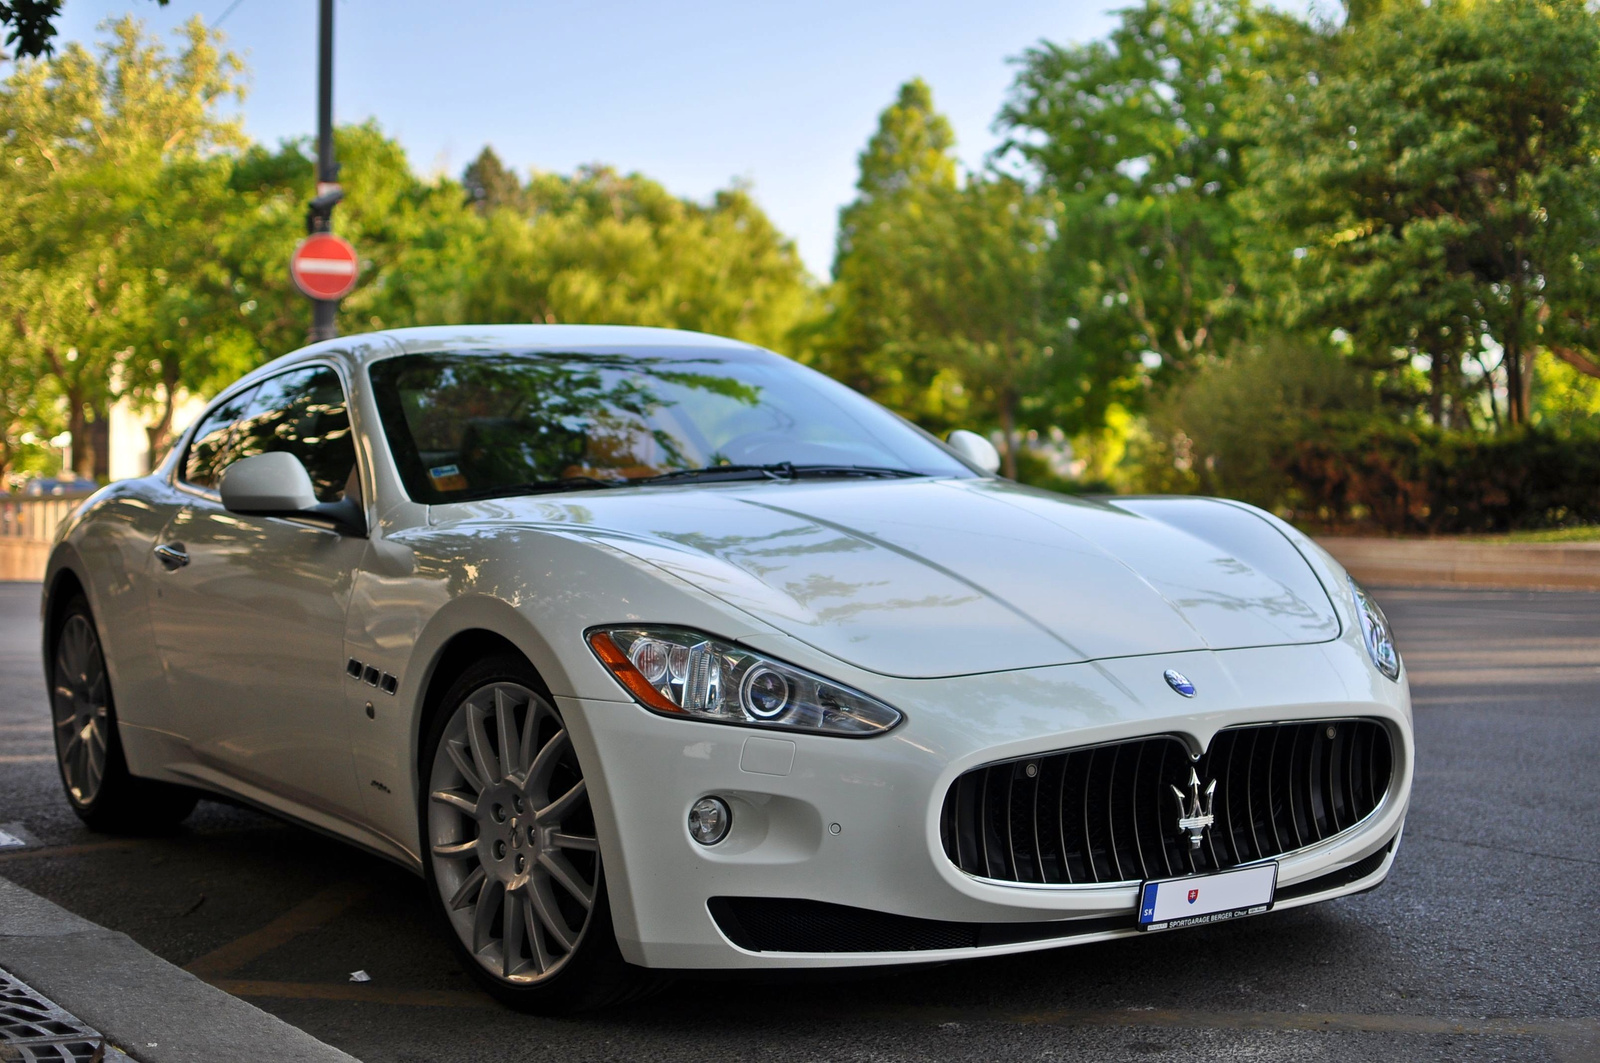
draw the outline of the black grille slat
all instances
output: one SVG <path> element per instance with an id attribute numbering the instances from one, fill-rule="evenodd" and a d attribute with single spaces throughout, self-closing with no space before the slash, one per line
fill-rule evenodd
<path id="1" fill-rule="evenodd" d="M 1267 770 L 1261 781 L 1262 805 L 1265 815 L 1266 824 L 1271 833 L 1275 851 L 1285 851 L 1288 847 L 1279 828 L 1279 811 L 1275 797 L 1279 791 L 1275 785 L 1278 760 L 1278 750 L 1281 743 L 1283 732 L 1283 728 L 1274 728 L 1272 734 L 1271 746 L 1267 759 Z"/>
<path id="2" fill-rule="evenodd" d="M 940 816 L 945 852 L 960 869 L 991 880 L 1052 885 L 1109 883 L 1218 870 L 1294 852 L 1346 830 L 1373 813 L 1392 781 L 1394 759 L 1388 726 L 1374 720 L 1340 719 L 1237 727 L 1220 731 L 1197 762 L 1179 737 L 1164 735 L 1033 756 L 972 769 L 952 783 Z M 1187 792 L 1191 767 L 1205 783 L 1216 782 L 1215 821 L 1197 850 L 1177 827 L 1178 809 L 1171 787 Z"/>
<path id="3" fill-rule="evenodd" d="M 1140 817 L 1141 770 L 1148 743 L 1139 743 L 1135 759 L 1132 779 L 1131 808 L 1134 841 L 1142 878 L 1150 878 L 1149 867 L 1146 857 L 1146 843 L 1144 835 L 1147 827 Z"/>

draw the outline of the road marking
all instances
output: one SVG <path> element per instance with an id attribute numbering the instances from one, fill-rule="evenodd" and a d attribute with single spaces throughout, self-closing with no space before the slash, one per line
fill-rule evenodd
<path id="1" fill-rule="evenodd" d="M 1103 1011 L 1068 1009 L 989 1016 L 987 1020 L 1019 1025 L 1090 1025 L 1238 1029 L 1320 1030 L 1332 1032 L 1386 1033 L 1437 1035 L 1563 1036 L 1600 1034 L 1600 1019 L 1588 1017 L 1570 1019 L 1464 1018 L 1395 1014 L 1361 1014 L 1357 1013 L 1220 1011 L 1152 1008 Z M 910 1009 L 932 1021 L 948 1021 L 957 1011 L 942 1012 L 938 1009 Z M 962 1008 L 959 1014 L 969 1022 L 986 1021 L 981 1013 Z"/>
<path id="2" fill-rule="evenodd" d="M 136 839 L 119 839 L 81 844 L 36 848 L 0 854 L 0 863 L 44 857 L 69 856 L 114 850 L 124 850 L 141 848 L 147 846 L 149 841 Z"/>
<path id="3" fill-rule="evenodd" d="M 372 1003 L 412 1007 L 450 1007 L 497 1008 L 501 1005 L 487 995 L 462 991 L 386 988 L 365 984 L 342 984 L 296 983 L 254 980 L 216 979 L 210 983 L 218 988 L 240 997 Z"/>
<path id="4" fill-rule="evenodd" d="M 0 863 L 34 858 L 72 856 L 90 854 L 105 851 L 127 850 L 151 848 L 163 843 L 190 841 L 204 841 L 215 838 L 266 831 L 287 830 L 286 826 L 275 824 L 267 824 L 262 826 L 219 830 L 174 837 L 126 838 L 67 845 L 39 847 L 12 853 L 0 853 Z"/>
<path id="5" fill-rule="evenodd" d="M 56 761 L 56 755 L 52 753 L 42 754 L 10 754 L 0 755 L 0 764 L 15 764 L 52 763 Z"/>
<path id="6" fill-rule="evenodd" d="M 1068 1009 L 1019 1013 L 988 1013 L 972 1009 L 912 1008 L 833 1015 L 833 1019 L 896 1020 L 933 1024 L 961 1021 L 975 1024 L 1097 1026 L 1248 1030 L 1257 1029 L 1425 1035 L 1529 1036 L 1589 1039 L 1600 1035 L 1600 1018 L 1456 1018 L 1418 1015 L 1303 1012 L 1233 1012 L 1190 1009 L 1137 1009 L 1100 1010 Z M 487 994 L 442 990 L 415 990 L 359 985 L 220 979 L 211 984 L 241 997 L 359 1002 L 400 1006 L 447 1007 L 499 1007 Z"/>
<path id="7" fill-rule="evenodd" d="M 371 893 L 370 886 L 344 881 L 325 888 L 260 928 L 190 962 L 184 969 L 209 981 L 237 970 L 305 933 L 328 924 Z"/>
<path id="8" fill-rule="evenodd" d="M 1417 832 L 1413 832 L 1407 835 L 1408 838 L 1419 838 L 1451 844 L 1482 848 L 1511 854 L 1559 861 L 1574 862 L 1596 865 L 1600 865 L 1600 860 L 1564 855 L 1559 855 L 1518 849 L 1487 843 L 1463 839 L 1450 838 Z"/>

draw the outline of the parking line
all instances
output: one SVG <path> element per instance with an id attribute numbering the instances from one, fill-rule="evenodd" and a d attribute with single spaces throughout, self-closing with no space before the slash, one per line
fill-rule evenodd
<path id="1" fill-rule="evenodd" d="M 498 1008 L 498 1004 L 487 995 L 463 991 L 386 988 L 365 984 L 294 983 L 259 980 L 213 979 L 210 984 L 239 997 L 372 1003 L 397 1006 Z"/>
<path id="2" fill-rule="evenodd" d="M 60 846 L 47 846 L 24 849 L 0 854 L 0 863 L 5 863 L 42 857 L 71 856 L 105 851 L 143 848 L 149 844 L 149 839 L 133 839 L 129 838 Z"/>
<path id="3" fill-rule="evenodd" d="M 370 894 L 370 887 L 361 883 L 341 882 L 325 888 L 260 928 L 190 962 L 184 969 L 215 984 L 217 978 L 238 970 L 250 962 L 278 948 L 303 934 L 326 925 Z"/>
<path id="4" fill-rule="evenodd" d="M 54 753 L 44 753 L 40 754 L 8 754 L 0 755 L 0 764 L 23 764 L 55 762 L 57 758 Z"/>
<path id="5" fill-rule="evenodd" d="M 1333 1032 L 1444 1035 L 1546 1036 L 1600 1036 L 1600 1020 L 1594 1017 L 1525 1019 L 1500 1017 L 1466 1018 L 1396 1014 L 1353 1014 L 1349 1013 L 1221 1011 L 1152 1008 L 1099 1011 L 1071 1009 L 997 1016 L 989 1019 L 1020 1025 L 1092 1025 L 1232 1029 L 1319 1030 Z M 984 1021 L 981 1014 L 962 1010 L 967 1021 Z M 936 1009 L 911 1009 L 932 1016 Z"/>
<path id="6" fill-rule="evenodd" d="M 1067 1009 L 1021 1013 L 987 1013 L 975 1010 L 910 1007 L 901 1009 L 875 1010 L 832 1015 L 835 1020 L 893 1020 L 938 1025 L 956 1022 L 977 1024 L 1143 1027 L 1243 1030 L 1256 1029 L 1422 1035 L 1535 1036 L 1588 1041 L 1600 1037 L 1600 1019 L 1591 1017 L 1522 1019 L 1493 1017 L 1474 1019 L 1418 1015 L 1304 1012 L 1265 1012 L 1140 1008 L 1108 1010 Z M 488 995 L 462 991 L 393 989 L 364 984 L 328 984 L 222 979 L 212 984 L 241 997 L 339 1001 L 401 1006 L 446 1007 L 498 1007 Z"/>

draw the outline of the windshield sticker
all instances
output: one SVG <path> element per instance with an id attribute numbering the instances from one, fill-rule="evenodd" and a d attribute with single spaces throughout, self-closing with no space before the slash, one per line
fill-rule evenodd
<path id="1" fill-rule="evenodd" d="M 434 488 L 441 491 L 451 491 L 467 489 L 467 479 L 461 474 L 457 465 L 452 464 L 429 468 L 428 474 Z"/>

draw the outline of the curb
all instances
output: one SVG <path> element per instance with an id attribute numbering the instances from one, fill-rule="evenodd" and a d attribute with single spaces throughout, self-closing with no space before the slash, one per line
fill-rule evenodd
<path id="1" fill-rule="evenodd" d="M 1362 583 L 1425 587 L 1466 587 L 1582 591 L 1600 591 L 1600 542 L 1558 543 L 1500 543 L 1446 539 L 1397 539 L 1332 536 L 1315 540 Z"/>
<path id="2" fill-rule="evenodd" d="M 159 958 L 126 936 L 79 917 L 5 879 L 0 877 L 0 966 L 104 1035 L 106 1039 L 142 1063 L 216 1063 L 222 1061 L 289 1063 L 358 1063 L 355 1058 Z"/>

